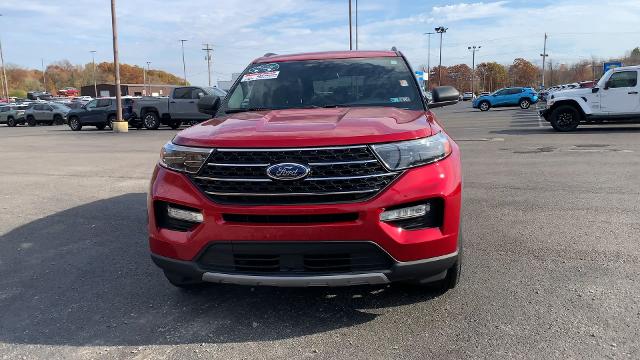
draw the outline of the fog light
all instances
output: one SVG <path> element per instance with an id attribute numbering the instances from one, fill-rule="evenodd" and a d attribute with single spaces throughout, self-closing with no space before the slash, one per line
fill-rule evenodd
<path id="1" fill-rule="evenodd" d="M 169 205 L 167 207 L 167 215 L 171 218 L 195 223 L 199 223 L 203 222 L 203 216 L 201 212 L 176 208 Z"/>
<path id="2" fill-rule="evenodd" d="M 380 220 L 385 222 L 420 217 L 426 215 L 430 210 L 430 204 L 421 204 L 419 205 L 397 209 L 384 211 L 384 212 L 380 214 Z"/>

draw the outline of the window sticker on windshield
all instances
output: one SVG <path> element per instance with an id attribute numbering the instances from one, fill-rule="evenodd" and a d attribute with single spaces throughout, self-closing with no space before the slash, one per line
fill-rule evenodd
<path id="1" fill-rule="evenodd" d="M 390 60 L 390 64 L 392 65 L 396 65 L 399 63 L 395 60 Z"/>
<path id="2" fill-rule="evenodd" d="M 279 64 L 277 63 L 271 63 L 269 64 L 260 64 L 253 67 L 248 70 L 247 73 L 250 74 L 261 73 L 274 72 L 279 70 Z"/>
<path id="3" fill-rule="evenodd" d="M 269 72 L 265 72 L 246 74 L 242 77 L 241 82 L 247 82 L 259 80 L 276 79 L 279 75 L 279 71 L 273 71 Z"/>
<path id="4" fill-rule="evenodd" d="M 400 80 L 400 84 L 402 87 L 406 87 L 410 85 L 408 83 L 407 80 Z"/>
<path id="5" fill-rule="evenodd" d="M 407 102 L 411 102 L 411 98 L 409 97 L 396 97 L 394 98 L 390 98 L 390 102 L 393 103 Z"/>

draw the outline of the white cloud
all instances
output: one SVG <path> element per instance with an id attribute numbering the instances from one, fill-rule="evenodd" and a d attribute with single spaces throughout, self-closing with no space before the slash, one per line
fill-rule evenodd
<path id="1" fill-rule="evenodd" d="M 506 6 L 510 2 L 506 1 L 498 1 L 486 3 L 482 2 L 470 3 L 464 3 L 442 6 L 437 6 L 432 8 L 428 22 L 452 23 L 464 20 L 477 19 L 502 16 L 510 11 Z"/>

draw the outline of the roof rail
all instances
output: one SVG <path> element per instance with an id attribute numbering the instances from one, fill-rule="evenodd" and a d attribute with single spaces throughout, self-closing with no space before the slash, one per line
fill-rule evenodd
<path id="1" fill-rule="evenodd" d="M 264 54 L 263 58 L 264 57 L 269 57 L 277 55 L 277 54 L 271 52 Z"/>

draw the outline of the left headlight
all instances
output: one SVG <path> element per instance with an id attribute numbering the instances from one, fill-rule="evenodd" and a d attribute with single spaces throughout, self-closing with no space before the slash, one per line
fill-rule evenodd
<path id="1" fill-rule="evenodd" d="M 452 150 L 450 141 L 446 135 L 441 132 L 433 136 L 415 140 L 376 145 L 372 145 L 372 148 L 383 162 L 386 167 L 392 170 L 400 170 L 432 163 L 445 158 L 450 154 Z"/>
<path id="2" fill-rule="evenodd" d="M 160 165 L 169 169 L 181 172 L 192 173 L 197 173 L 209 156 L 213 150 L 209 148 L 198 148 L 182 146 L 169 142 L 164 145 L 161 151 L 160 162 L 159 160 Z"/>

